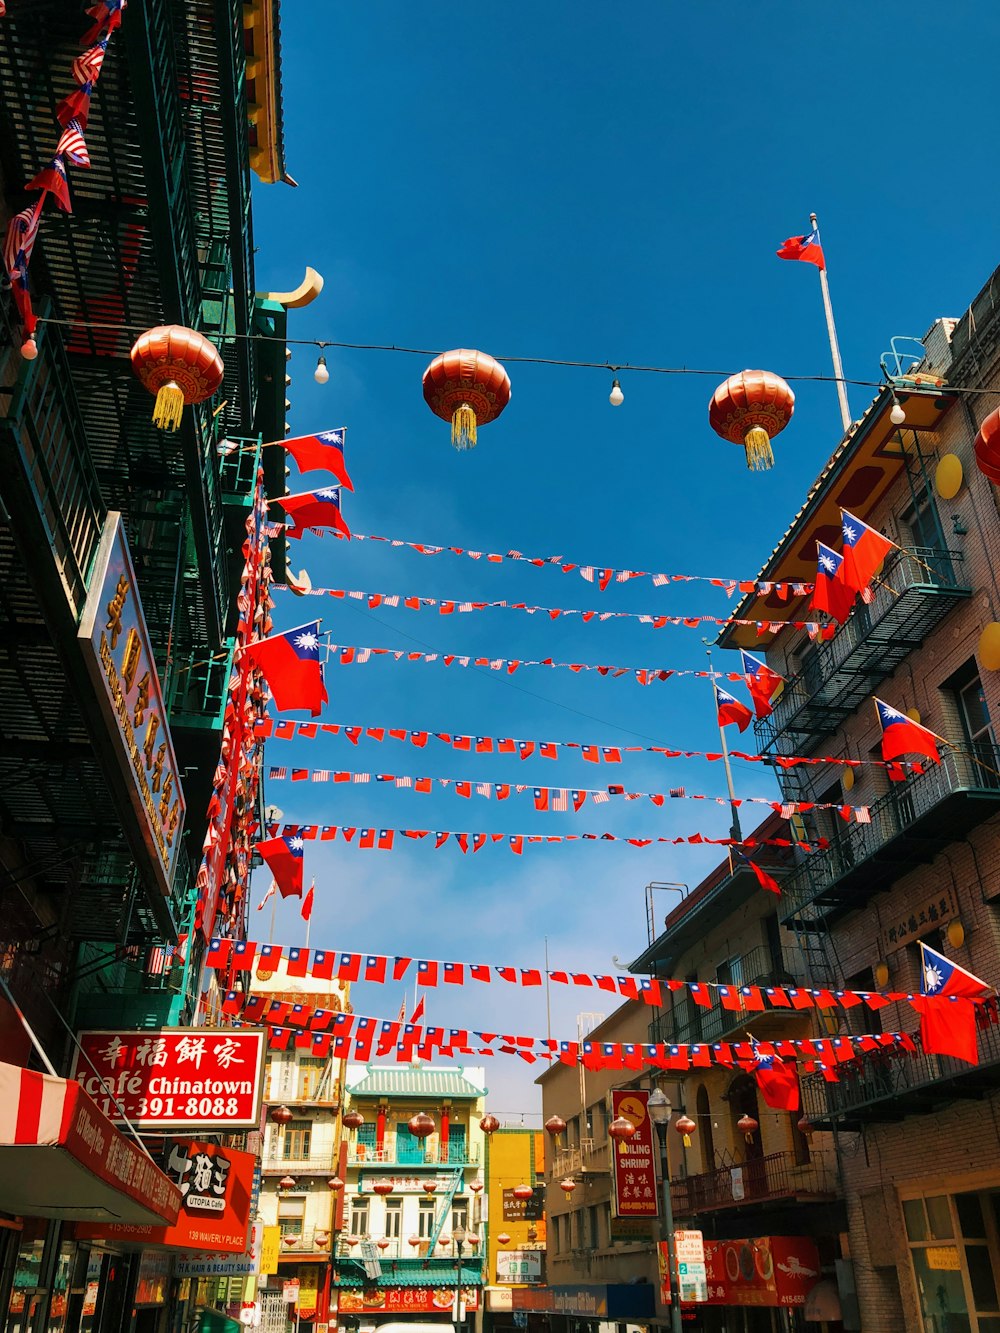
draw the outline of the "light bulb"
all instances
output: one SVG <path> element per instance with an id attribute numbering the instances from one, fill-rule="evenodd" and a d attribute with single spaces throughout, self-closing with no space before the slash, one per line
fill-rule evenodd
<path id="1" fill-rule="evenodd" d="M 26 360 L 34 360 L 38 354 L 38 348 L 33 336 L 27 338 L 23 343 L 20 350 L 22 358 Z"/>
<path id="2" fill-rule="evenodd" d="M 285 355 L 286 363 L 292 359 L 292 352 L 290 348 L 286 347 Z"/>
<path id="3" fill-rule="evenodd" d="M 314 373 L 314 380 L 319 384 L 325 384 L 329 381 L 330 377 L 325 357 L 320 354 Z"/>
<path id="4" fill-rule="evenodd" d="M 616 407 L 621 405 L 624 400 L 624 395 L 617 377 L 613 379 L 612 388 L 609 397 L 609 401 L 611 405 Z"/>
<path id="5" fill-rule="evenodd" d="M 892 423 L 897 426 L 904 424 L 906 418 L 904 409 L 898 400 L 894 400 L 890 413 L 890 419 Z"/>

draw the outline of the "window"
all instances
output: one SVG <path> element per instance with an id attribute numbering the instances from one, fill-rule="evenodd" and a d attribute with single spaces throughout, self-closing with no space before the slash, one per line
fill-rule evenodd
<path id="1" fill-rule="evenodd" d="M 410 1132 L 407 1121 L 397 1122 L 396 1129 L 396 1160 L 401 1164 L 423 1164 L 425 1160 L 425 1154 L 424 1141 Z"/>
<path id="2" fill-rule="evenodd" d="M 328 1065 L 326 1060 L 309 1057 L 303 1057 L 298 1061 L 299 1075 L 299 1097 L 304 1100 L 314 1099 L 318 1097 L 322 1080 Z"/>
<path id="3" fill-rule="evenodd" d="M 592 1126 L 592 1136 L 598 1144 L 607 1140 L 607 1127 L 608 1123 L 607 1106 L 603 1099 L 591 1105 L 588 1111 L 588 1118 Z"/>
<path id="4" fill-rule="evenodd" d="M 566 1133 L 567 1145 L 571 1147 L 579 1146 L 580 1140 L 580 1120 L 579 1116 L 574 1116 L 567 1122 L 567 1129 Z"/>
<path id="5" fill-rule="evenodd" d="M 451 1218 L 451 1229 L 453 1234 L 459 1228 L 469 1231 L 469 1210 L 467 1201 L 457 1201 L 453 1204 Z"/>
<path id="6" fill-rule="evenodd" d="M 369 1232 L 369 1204 L 367 1199 L 352 1201 L 350 1213 L 350 1234 L 358 1236 L 367 1236 Z"/>
<path id="7" fill-rule="evenodd" d="M 708 1091 L 706 1085 L 700 1084 L 696 1096 L 696 1116 L 698 1141 L 701 1147 L 705 1172 L 715 1169 L 715 1157 L 713 1127 L 713 1122 Z"/>
<path id="8" fill-rule="evenodd" d="M 1000 1328 L 1000 1299 L 996 1276 L 1000 1263 L 1000 1192 L 970 1192 L 952 1196 L 938 1195 L 901 1200 L 917 1295 L 927 1330 L 960 1333 L 996 1333 Z"/>
<path id="9" fill-rule="evenodd" d="M 311 1122 L 303 1120 L 292 1120 L 285 1127 L 283 1138 L 282 1156 L 284 1160 L 292 1160 L 303 1161 L 309 1159 L 311 1138 Z"/>
<path id="10" fill-rule="evenodd" d="M 600 1246 L 600 1231 L 599 1208 L 596 1206 L 590 1206 L 587 1210 L 587 1221 L 588 1233 L 586 1245 L 590 1249 L 598 1249 Z"/>
<path id="11" fill-rule="evenodd" d="M 304 1203 L 280 1203 L 278 1210 L 278 1221 L 281 1237 L 290 1236 L 301 1236 L 303 1231 Z"/>
<path id="12" fill-rule="evenodd" d="M 744 959 L 740 956 L 736 956 L 719 964 L 716 970 L 716 978 L 719 983 L 731 986 L 740 987 L 745 984 Z"/>
<path id="13" fill-rule="evenodd" d="M 420 1198 L 419 1203 L 417 1234 L 420 1238 L 426 1240 L 430 1238 L 434 1229 L 436 1205 L 434 1199 Z"/>
<path id="14" fill-rule="evenodd" d="M 398 1241 L 401 1237 L 402 1207 L 402 1199 L 387 1198 L 385 1204 L 385 1225 L 384 1234 L 386 1238 Z"/>

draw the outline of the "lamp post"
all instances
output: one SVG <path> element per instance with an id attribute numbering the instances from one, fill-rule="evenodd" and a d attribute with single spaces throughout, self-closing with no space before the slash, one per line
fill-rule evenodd
<path id="1" fill-rule="evenodd" d="M 675 1260 L 674 1229 L 666 1135 L 672 1111 L 671 1103 L 661 1088 L 657 1087 L 650 1095 L 647 1102 L 647 1111 L 656 1131 L 659 1143 L 664 1227 L 666 1235 L 668 1277 L 670 1292 L 670 1333 L 682 1333 L 679 1283 Z"/>
<path id="2" fill-rule="evenodd" d="M 464 1321 L 462 1313 L 462 1253 L 469 1234 L 466 1228 L 460 1224 L 452 1228 L 452 1239 L 456 1247 L 457 1257 L 456 1295 L 454 1314 L 455 1325 L 460 1329 Z"/>

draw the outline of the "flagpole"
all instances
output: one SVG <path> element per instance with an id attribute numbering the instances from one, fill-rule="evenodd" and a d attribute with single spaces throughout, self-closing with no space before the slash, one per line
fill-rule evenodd
<path id="1" fill-rule="evenodd" d="M 743 837 L 740 824 L 730 760 L 724 728 L 718 715 L 718 701 L 714 675 L 710 675 L 710 680 L 713 690 L 713 698 L 716 714 L 732 815 L 732 822 L 730 830 L 730 837 L 736 842 L 743 842 Z M 708 658 L 710 673 L 712 669 L 712 656 L 711 647 L 708 640 L 702 639 L 706 646 L 706 654 Z"/>
<path id="2" fill-rule="evenodd" d="M 842 362 L 834 319 L 827 274 L 825 264 L 819 270 L 820 283 L 829 340 L 843 427 L 845 434 L 853 422 L 848 400 Z M 809 217 L 819 240 L 818 220 L 816 213 L 811 213 Z"/>
<path id="3" fill-rule="evenodd" d="M 546 1006 L 547 1038 L 551 1042 L 551 1015 L 550 992 L 549 962 L 548 947 L 548 939 L 546 935 L 544 938 L 544 952 L 546 984 Z"/>
<path id="4" fill-rule="evenodd" d="M 308 950 L 310 941 L 311 917 L 314 906 L 314 900 L 310 904 L 310 914 L 306 919 L 305 946 Z M 315 880 L 313 879 L 310 885 L 309 893 L 314 895 Z"/>
<path id="5" fill-rule="evenodd" d="M 272 907 L 270 921 L 269 940 L 269 944 L 273 944 L 274 940 L 274 932 L 276 915 L 277 893 L 273 892 L 271 895 L 272 899 Z"/>

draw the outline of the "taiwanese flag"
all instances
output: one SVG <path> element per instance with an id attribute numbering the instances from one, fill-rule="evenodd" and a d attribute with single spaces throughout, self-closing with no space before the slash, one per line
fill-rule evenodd
<path id="1" fill-rule="evenodd" d="M 773 893 L 780 895 L 781 891 L 780 887 L 775 879 L 760 866 L 748 858 L 746 858 L 746 862 L 750 867 L 754 874 L 761 888 Z"/>
<path id="2" fill-rule="evenodd" d="M 825 258 L 820 242 L 818 229 L 815 225 L 811 233 L 786 239 L 776 253 L 779 258 L 790 260 L 797 260 L 813 263 L 821 270 L 825 269 Z"/>
<path id="3" fill-rule="evenodd" d="M 733 696 L 716 684 L 715 689 L 719 727 L 735 723 L 741 733 L 745 731 L 752 719 L 753 715 L 747 707 Z"/>
<path id="4" fill-rule="evenodd" d="M 919 753 L 936 763 L 941 762 L 936 742 L 943 739 L 876 697 L 874 700 L 882 733 L 882 758 L 888 762 L 904 755 Z"/>
<path id="5" fill-rule="evenodd" d="M 843 562 L 840 574 L 841 580 L 850 591 L 861 593 L 867 588 L 878 568 L 889 552 L 896 548 L 893 542 L 846 510 L 842 510 Z"/>
<path id="6" fill-rule="evenodd" d="M 286 527 L 285 536 L 291 539 L 300 539 L 305 531 L 311 529 L 333 528 L 347 538 L 352 535 L 341 513 L 339 487 L 329 487 L 292 496 L 282 496 L 279 502 L 284 510 L 286 517 L 294 520 L 294 528 Z"/>
<path id="7" fill-rule="evenodd" d="M 297 836 L 281 836 L 257 843 L 254 848 L 261 856 L 269 868 L 283 898 L 291 896 L 303 898 L 303 840 Z"/>
<path id="8" fill-rule="evenodd" d="M 784 683 L 784 679 L 764 662 L 748 652 L 741 650 L 742 665 L 747 685 L 753 699 L 756 718 L 765 718 L 773 711 L 771 701 L 779 686 Z"/>
<path id="9" fill-rule="evenodd" d="M 854 601 L 855 592 L 844 583 L 842 576 L 843 557 L 817 540 L 817 571 L 811 608 L 825 612 L 840 623 L 846 621 Z"/>
<path id="10" fill-rule="evenodd" d="M 264 673 L 276 706 L 281 710 L 305 708 L 314 716 L 319 714 L 328 697 L 323 681 L 319 652 L 319 621 L 314 621 L 283 633 L 248 645 L 244 654 Z"/>
<path id="11" fill-rule="evenodd" d="M 924 1053 L 951 1056 L 972 1065 L 979 1063 L 976 1033 L 975 1007 L 972 1000 L 964 997 L 943 998 L 938 991 L 935 996 L 927 995 L 915 996 L 910 1000 L 911 1006 L 920 1013 L 920 1038 Z"/>
<path id="12" fill-rule="evenodd" d="M 294 459 L 300 471 L 326 470 L 331 472 L 345 489 L 353 491 L 354 487 L 346 468 L 344 450 L 346 427 L 316 434 L 284 440 L 283 447 Z"/>
<path id="13" fill-rule="evenodd" d="M 751 1072 L 757 1083 L 766 1104 L 773 1109 L 792 1112 L 798 1110 L 800 1105 L 799 1087 L 795 1061 L 784 1062 L 775 1056 L 765 1056 L 757 1055 Z"/>
<path id="14" fill-rule="evenodd" d="M 957 996 L 972 999 L 985 999 L 995 994 L 994 988 L 920 941 L 921 959 L 921 994 L 933 996 Z"/>

